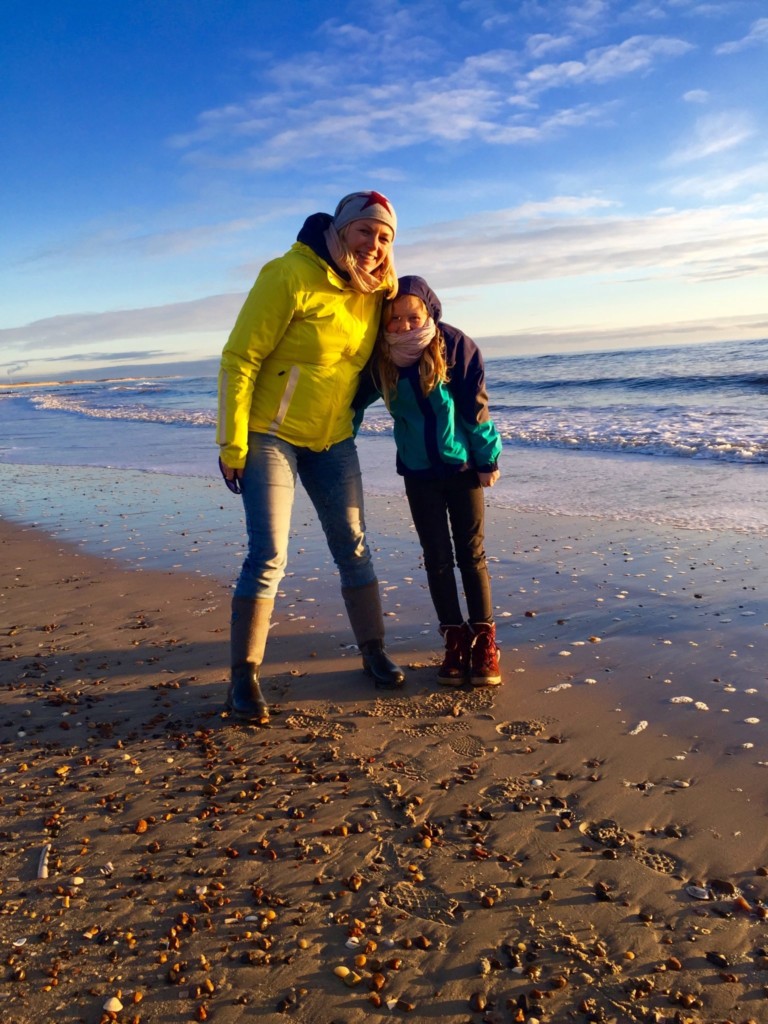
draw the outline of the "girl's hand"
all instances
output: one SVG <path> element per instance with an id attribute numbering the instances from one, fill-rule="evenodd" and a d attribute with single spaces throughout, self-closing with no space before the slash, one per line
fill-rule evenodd
<path id="1" fill-rule="evenodd" d="M 500 472 L 498 469 L 490 473 L 478 472 L 478 478 L 482 487 L 492 487 L 500 477 Z"/>

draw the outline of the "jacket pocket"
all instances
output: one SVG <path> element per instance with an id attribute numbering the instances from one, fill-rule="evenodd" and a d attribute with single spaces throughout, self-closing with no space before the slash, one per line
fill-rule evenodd
<path id="1" fill-rule="evenodd" d="M 300 370 L 298 366 L 294 365 L 289 372 L 287 381 L 275 416 L 267 429 L 269 433 L 277 433 L 286 416 L 288 410 L 292 401 L 300 376 Z"/>

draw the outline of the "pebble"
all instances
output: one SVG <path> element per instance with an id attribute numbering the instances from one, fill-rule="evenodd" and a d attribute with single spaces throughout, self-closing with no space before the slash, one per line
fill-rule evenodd
<path id="1" fill-rule="evenodd" d="M 469 1001 L 470 1007 L 473 1012 L 483 1012 L 487 1006 L 487 998 L 485 994 L 481 992 L 474 992 L 471 996 Z"/>

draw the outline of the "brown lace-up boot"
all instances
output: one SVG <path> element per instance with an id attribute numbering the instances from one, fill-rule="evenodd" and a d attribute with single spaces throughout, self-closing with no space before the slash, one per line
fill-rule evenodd
<path id="1" fill-rule="evenodd" d="M 439 631 L 445 642 L 445 651 L 444 658 L 438 673 L 438 681 L 445 685 L 459 686 L 468 681 L 470 660 L 470 649 L 473 637 L 469 627 L 465 622 L 460 625 L 452 625 L 440 626 Z"/>
<path id="2" fill-rule="evenodd" d="M 474 686 L 494 686 L 501 684 L 501 678 L 499 662 L 500 653 L 496 643 L 495 628 L 495 623 L 471 623 L 470 627 L 473 637 L 470 655 L 470 683 Z"/>

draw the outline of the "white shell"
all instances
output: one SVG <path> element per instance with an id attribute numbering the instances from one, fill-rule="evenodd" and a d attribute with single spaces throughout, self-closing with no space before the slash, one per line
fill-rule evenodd
<path id="1" fill-rule="evenodd" d="M 711 894 L 709 890 L 695 885 L 688 885 L 686 889 L 687 894 L 696 899 L 703 900 L 708 900 L 711 898 Z"/>

